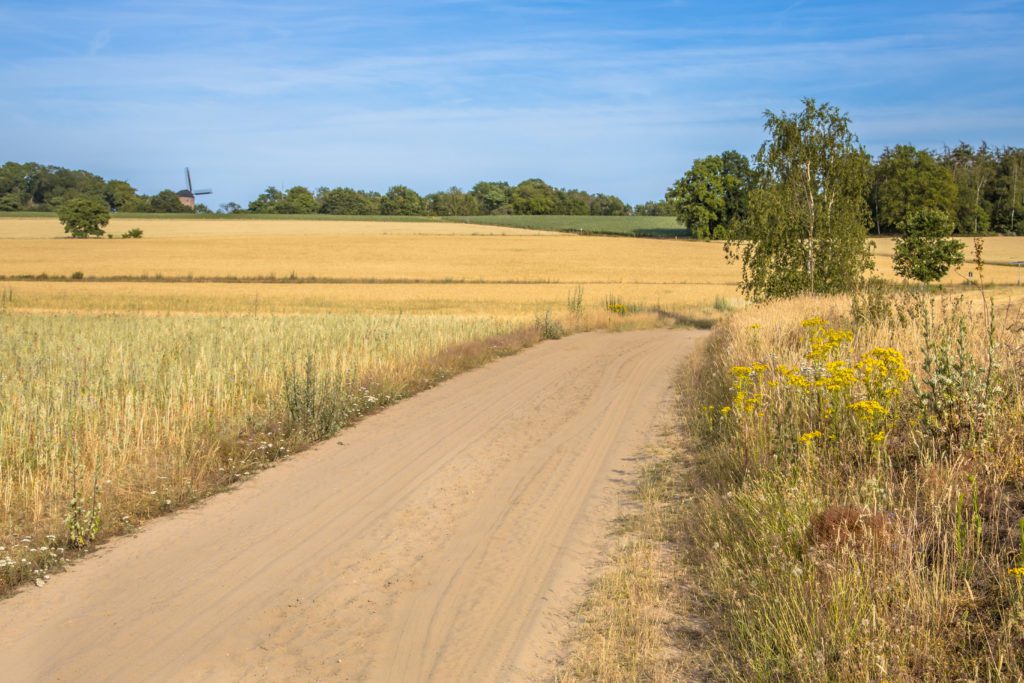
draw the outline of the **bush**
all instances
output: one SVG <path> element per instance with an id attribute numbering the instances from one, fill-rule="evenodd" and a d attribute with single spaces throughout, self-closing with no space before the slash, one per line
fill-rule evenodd
<path id="1" fill-rule="evenodd" d="M 535 326 L 539 336 L 543 339 L 560 339 L 565 333 L 563 326 L 552 316 L 550 309 L 541 314 L 535 314 Z"/>
<path id="2" fill-rule="evenodd" d="M 102 200 L 86 197 L 80 197 L 65 201 L 57 211 L 58 218 L 63 225 L 65 232 L 75 238 L 85 238 L 91 236 L 101 237 L 104 233 L 103 228 L 109 223 L 110 214 L 106 204 Z"/>
<path id="3" fill-rule="evenodd" d="M 80 280 L 84 279 L 84 273 L 81 271 L 76 271 L 71 274 L 71 279 L 76 280 Z"/>
<path id="4" fill-rule="evenodd" d="M 138 239 L 143 237 L 143 231 L 138 228 L 133 228 L 124 233 L 120 234 L 122 239 Z"/>

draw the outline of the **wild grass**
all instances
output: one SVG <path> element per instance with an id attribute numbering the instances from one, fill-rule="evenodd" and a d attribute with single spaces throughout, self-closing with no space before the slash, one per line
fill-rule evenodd
<path id="1" fill-rule="evenodd" d="M 691 617 L 692 596 L 683 566 L 675 560 L 686 509 L 681 503 L 687 496 L 688 477 L 686 460 L 678 456 L 681 449 L 679 430 L 670 428 L 648 447 L 645 464 L 616 527 L 608 559 L 591 585 L 577 615 L 567 654 L 556 675 L 557 681 L 601 681 L 606 682 L 692 680 L 706 669 L 698 649 L 677 646 L 681 634 L 700 632 L 702 626 Z"/>
<path id="2" fill-rule="evenodd" d="M 354 419 L 457 372 L 538 340 L 535 329 L 494 318 L 384 315 L 204 316 L 122 316 L 0 313 L 0 592 L 59 563 L 62 554 L 133 527 L 141 520 L 191 502 L 311 442 L 325 438 Z"/>
<path id="3" fill-rule="evenodd" d="M 719 326 L 684 385 L 686 425 L 699 441 L 698 498 L 687 506 L 686 536 L 692 543 L 679 554 L 700 582 L 704 613 L 712 620 L 708 646 L 717 679 L 745 680 L 1021 680 L 1024 671 L 1024 545 L 1024 448 L 1020 447 L 1024 420 L 1024 349 L 1017 309 L 947 298 L 932 299 L 888 291 L 847 299 L 803 299 L 738 311 Z"/>

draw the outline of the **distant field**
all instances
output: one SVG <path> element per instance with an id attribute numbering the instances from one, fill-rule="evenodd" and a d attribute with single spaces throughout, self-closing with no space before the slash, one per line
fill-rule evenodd
<path id="1" fill-rule="evenodd" d="M 116 216 L 111 224 L 122 225 L 136 221 L 172 221 L 177 223 L 223 221 L 260 224 L 265 223 L 388 223 L 396 226 L 407 223 L 416 224 L 469 224 L 585 234 L 666 238 L 689 237 L 689 231 L 678 223 L 674 217 L 630 216 L 544 216 L 498 215 L 455 217 L 417 216 L 348 216 L 313 214 L 290 215 L 268 214 L 177 214 L 123 213 Z M 0 214 L 0 223 L 5 223 L 14 218 L 50 219 L 59 227 L 54 214 L 49 212 L 9 212 Z M 410 232 L 417 229 L 409 227 Z"/>
<path id="2" fill-rule="evenodd" d="M 670 238 L 690 237 L 689 230 L 678 223 L 674 217 L 632 216 L 559 216 L 489 215 L 491 216 L 459 217 L 450 220 L 470 223 L 534 229 L 597 235 L 621 235 L 641 237 Z"/>

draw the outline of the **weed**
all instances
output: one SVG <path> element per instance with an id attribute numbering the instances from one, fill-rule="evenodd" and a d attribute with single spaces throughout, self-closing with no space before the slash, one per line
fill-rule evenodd
<path id="1" fill-rule="evenodd" d="M 538 334 L 541 339 L 558 339 L 565 335 L 565 330 L 561 323 L 553 317 L 550 308 L 541 313 L 535 314 L 535 320 L 534 324 Z"/>
<path id="2" fill-rule="evenodd" d="M 578 319 L 583 315 L 584 309 L 584 289 L 582 285 L 579 285 L 570 290 L 567 301 L 567 307 L 569 312 L 574 318 Z"/>

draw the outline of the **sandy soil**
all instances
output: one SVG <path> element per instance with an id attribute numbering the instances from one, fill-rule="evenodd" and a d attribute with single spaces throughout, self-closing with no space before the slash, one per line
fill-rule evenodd
<path id="1" fill-rule="evenodd" d="M 669 396 L 672 372 L 703 332 L 654 330 L 614 334 L 591 333 L 546 343 L 458 377 L 384 411 L 198 507 L 151 523 L 136 536 L 115 541 L 40 588 L 29 587 L 0 605 L 0 670 L 5 681 L 182 680 L 267 680 L 488 681 L 532 680 L 549 676 L 590 571 L 594 568 L 621 490 L 633 472 L 633 456 L 649 437 L 659 405 Z"/>

